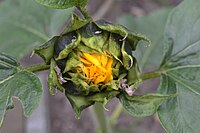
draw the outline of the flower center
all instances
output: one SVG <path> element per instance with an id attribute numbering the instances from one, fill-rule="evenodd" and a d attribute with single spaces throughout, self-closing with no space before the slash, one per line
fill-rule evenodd
<path id="1" fill-rule="evenodd" d="M 83 71 L 81 68 L 77 68 L 77 70 L 85 75 L 88 79 L 86 82 L 89 83 L 97 84 L 102 83 L 106 84 L 107 83 L 113 79 L 112 72 L 112 65 L 113 61 L 112 58 L 107 55 L 105 51 L 104 54 L 93 54 L 82 52 L 82 56 L 80 57 L 80 61 L 82 62 L 84 66 Z"/>

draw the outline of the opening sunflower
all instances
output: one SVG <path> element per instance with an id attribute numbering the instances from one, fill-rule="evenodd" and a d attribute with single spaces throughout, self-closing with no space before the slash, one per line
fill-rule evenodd
<path id="1" fill-rule="evenodd" d="M 77 70 L 79 72 L 83 74 L 87 78 L 86 82 L 89 84 L 101 84 L 99 83 L 105 84 L 109 82 L 113 79 L 112 72 L 112 67 L 113 61 L 111 57 L 105 52 L 103 53 L 105 54 L 94 54 L 83 52 L 82 53 L 82 57 L 81 55 L 80 60 L 83 64 L 84 65 L 83 68 L 78 67 Z"/>

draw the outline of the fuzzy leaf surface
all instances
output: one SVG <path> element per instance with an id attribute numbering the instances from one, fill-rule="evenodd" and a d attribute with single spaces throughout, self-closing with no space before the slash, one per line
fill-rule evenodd
<path id="1" fill-rule="evenodd" d="M 125 94 L 121 94 L 119 98 L 123 106 L 127 112 L 131 115 L 139 117 L 149 116 L 155 113 L 160 105 L 165 101 L 177 95 L 175 94 L 170 95 L 152 94 L 148 94 L 139 96 L 137 95 L 129 96 Z"/>
<path id="2" fill-rule="evenodd" d="M 54 8 L 63 9 L 69 8 L 74 6 L 85 7 L 87 5 L 88 1 L 89 0 L 34 0 L 41 4 L 46 6 Z"/>
<path id="3" fill-rule="evenodd" d="M 184 1 L 171 12 L 167 21 L 164 37 L 164 55 L 161 67 L 162 73 L 162 77 L 159 92 L 163 94 L 168 94 L 177 93 L 180 95 L 164 103 L 158 111 L 159 118 L 164 128 L 170 133 L 189 133 L 198 133 L 200 129 L 199 125 L 200 121 L 199 113 L 200 109 L 199 105 L 200 99 L 200 62 L 200 16 L 198 12 L 200 11 L 200 2 L 197 0 L 193 0 L 189 1 Z"/>
<path id="4" fill-rule="evenodd" d="M 13 104 L 12 99 L 13 97 L 19 99 L 22 104 L 24 111 L 24 115 L 29 117 L 38 105 L 41 97 L 42 91 L 42 87 L 41 83 L 39 79 L 35 74 L 25 71 L 21 71 L 18 67 L 18 65 L 19 65 L 15 59 L 9 56 L 0 53 L 0 93 L 1 91 L 0 100 L 0 127 L 2 126 L 5 115 L 7 110 L 13 108 Z"/>

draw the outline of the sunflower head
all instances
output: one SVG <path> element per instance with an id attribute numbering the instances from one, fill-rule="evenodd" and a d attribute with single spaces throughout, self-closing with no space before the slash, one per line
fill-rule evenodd
<path id="1" fill-rule="evenodd" d="M 130 87 L 127 87 L 129 82 L 129 74 L 132 77 L 136 75 L 136 61 L 132 54 L 140 40 L 148 41 L 144 36 L 131 32 L 122 26 L 118 25 L 114 25 L 104 20 L 100 20 L 95 22 L 86 19 L 82 19 L 75 15 L 73 15 L 69 23 L 61 35 L 54 37 L 42 46 L 36 49 L 35 48 L 35 52 L 41 56 L 45 61 L 45 62 L 51 66 L 49 76 L 49 84 L 50 92 L 54 95 L 54 88 L 58 88 L 60 91 L 64 91 L 67 97 L 70 101 L 77 115 L 80 115 L 81 110 L 97 102 L 107 102 L 111 99 L 116 96 L 123 91 L 128 92 L 132 92 L 131 91 Z M 127 91 L 126 88 L 130 89 Z"/>
<path id="2" fill-rule="evenodd" d="M 101 84 L 105 84 L 113 80 L 112 71 L 112 66 L 113 60 L 111 56 L 109 56 L 105 51 L 103 54 L 99 53 L 98 54 L 94 54 L 83 52 L 82 51 L 82 56 L 80 58 L 81 63 L 83 64 L 83 68 L 79 67 L 77 67 L 77 72 L 79 72 L 83 74 L 87 79 L 86 80 L 87 83 L 91 85 L 94 84 L 96 85 Z"/>

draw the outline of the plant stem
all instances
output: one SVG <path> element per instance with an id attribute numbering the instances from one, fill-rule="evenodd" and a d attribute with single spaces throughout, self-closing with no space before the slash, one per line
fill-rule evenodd
<path id="1" fill-rule="evenodd" d="M 155 71 L 142 74 L 140 77 L 142 80 L 146 80 L 151 78 L 155 78 L 160 76 L 161 72 L 160 70 L 156 71 Z"/>
<path id="2" fill-rule="evenodd" d="M 104 109 L 102 105 L 103 104 L 97 103 L 95 105 L 94 104 L 92 108 L 91 106 L 91 110 L 93 115 L 94 120 L 96 123 L 96 133 L 113 133 L 110 123 L 108 120 L 108 116 L 105 114 Z"/>
<path id="3" fill-rule="evenodd" d="M 81 12 L 85 19 L 92 19 L 89 13 L 86 9 L 86 8 L 78 6 L 75 7 Z"/>
<path id="4" fill-rule="evenodd" d="M 160 76 L 162 72 L 161 70 L 156 70 L 156 71 L 145 73 L 141 74 L 141 75 L 130 82 L 129 84 L 133 84 L 137 81 L 139 80 L 137 79 L 141 79 L 143 82 L 143 80 L 147 80 L 153 78 L 160 77 Z"/>
<path id="5" fill-rule="evenodd" d="M 24 70 L 31 72 L 36 72 L 40 71 L 47 70 L 50 68 L 50 65 L 42 64 L 38 64 L 36 65 L 24 68 Z"/>
<path id="6" fill-rule="evenodd" d="M 113 125 L 115 125 L 123 110 L 123 107 L 121 103 L 119 101 L 115 108 L 111 116 L 110 117 L 110 123 Z"/>

